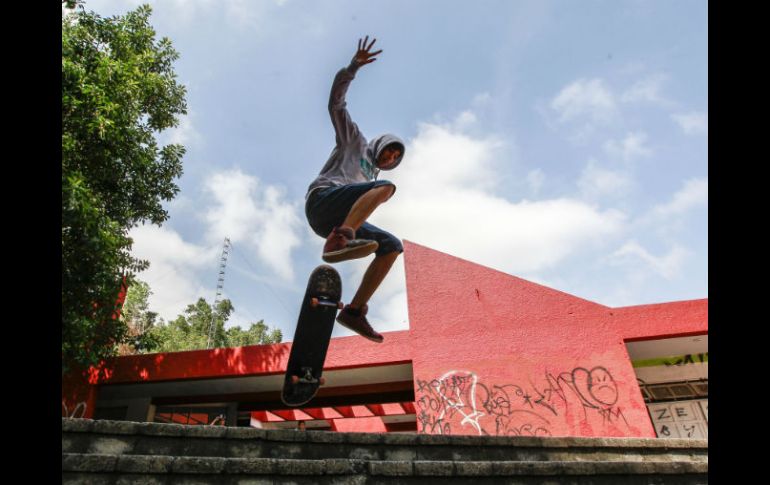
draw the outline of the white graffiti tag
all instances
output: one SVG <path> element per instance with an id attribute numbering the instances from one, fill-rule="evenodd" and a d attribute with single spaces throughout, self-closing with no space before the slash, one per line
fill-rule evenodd
<path id="1" fill-rule="evenodd" d="M 74 408 L 71 413 L 70 413 L 66 403 L 63 399 L 62 404 L 62 417 L 71 418 L 82 418 L 85 414 L 87 407 L 86 402 L 81 402 L 77 404 Z"/>
<path id="2" fill-rule="evenodd" d="M 478 421 L 485 414 L 476 409 L 476 385 L 478 378 L 474 373 L 466 371 L 458 371 L 454 370 L 448 372 L 435 381 L 433 385 L 437 394 L 440 396 L 444 404 L 442 407 L 441 413 L 437 420 L 442 423 L 446 414 L 460 413 L 463 417 L 460 425 L 470 424 L 476 429 L 479 435 L 483 434 L 481 426 Z M 467 404 L 463 399 L 465 397 Z"/>

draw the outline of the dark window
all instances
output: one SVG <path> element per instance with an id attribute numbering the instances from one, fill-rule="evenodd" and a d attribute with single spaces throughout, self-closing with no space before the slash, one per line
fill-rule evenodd
<path id="1" fill-rule="evenodd" d="M 213 423 L 224 425 L 224 419 L 227 415 L 227 407 L 202 407 L 180 406 L 158 406 L 156 409 L 154 422 L 193 425 L 208 425 Z"/>
<path id="2" fill-rule="evenodd" d="M 697 381 L 675 382 L 656 384 L 640 384 L 640 388 L 645 402 L 650 403 L 685 399 L 708 398 L 708 380 Z"/>
<path id="3" fill-rule="evenodd" d="M 126 420 L 127 416 L 128 407 L 126 405 L 121 407 L 96 407 L 94 411 L 94 420 L 116 420 L 121 421 Z"/>

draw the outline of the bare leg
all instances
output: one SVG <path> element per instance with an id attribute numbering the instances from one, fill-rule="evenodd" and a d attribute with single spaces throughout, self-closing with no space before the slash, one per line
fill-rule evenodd
<path id="1" fill-rule="evenodd" d="M 367 269 L 357 292 L 350 304 L 351 308 L 358 309 L 366 305 L 387 274 L 400 253 L 392 252 L 380 256 L 376 256 Z M 367 192 L 355 202 L 343 224 L 356 230 L 364 223 L 377 207 L 389 199 L 395 191 L 395 187 L 391 185 L 383 185 Z"/>
<path id="2" fill-rule="evenodd" d="M 350 303 L 350 307 L 357 309 L 362 308 L 368 302 L 387 274 L 400 253 L 395 251 L 380 256 L 376 256 L 367 269 L 358 290 L 353 299 Z"/>
<path id="3" fill-rule="evenodd" d="M 353 204 L 347 217 L 343 223 L 343 226 L 347 226 L 356 230 L 362 225 L 378 206 L 389 199 L 394 193 L 394 186 L 390 185 L 384 185 L 375 188 L 367 192 L 363 195 Z"/>

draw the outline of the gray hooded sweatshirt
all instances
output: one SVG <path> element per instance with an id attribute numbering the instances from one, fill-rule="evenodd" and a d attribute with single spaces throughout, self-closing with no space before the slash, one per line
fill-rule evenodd
<path id="1" fill-rule="evenodd" d="M 368 142 L 361 133 L 358 127 L 352 120 L 346 108 L 345 94 L 359 67 L 353 60 L 347 67 L 341 69 L 336 75 L 332 86 L 328 108 L 336 135 L 336 145 L 332 151 L 330 156 L 317 177 L 309 186 L 306 198 L 314 190 L 322 187 L 339 186 L 376 180 L 380 170 L 376 167 L 375 162 L 384 148 L 389 145 L 395 143 L 400 144 L 401 155 L 389 171 L 399 165 L 404 155 L 404 142 L 393 134 L 384 134 L 377 137 Z"/>

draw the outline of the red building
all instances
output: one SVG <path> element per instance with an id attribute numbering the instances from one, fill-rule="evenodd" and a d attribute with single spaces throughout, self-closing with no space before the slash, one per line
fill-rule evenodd
<path id="1" fill-rule="evenodd" d="M 68 378 L 63 385 L 63 416 L 209 424 L 218 417 L 231 426 L 294 427 L 303 420 L 308 429 L 459 434 L 565 436 L 681 437 L 708 438 L 708 299 L 616 308 L 611 308 L 408 242 L 404 252 L 410 330 L 386 333 L 384 343 L 377 344 L 357 336 L 332 339 L 325 367 L 326 384 L 306 409 L 289 409 L 280 402 L 280 390 L 291 343 L 122 357 L 112 360 L 100 373 L 92 370 L 88 383 Z"/>

